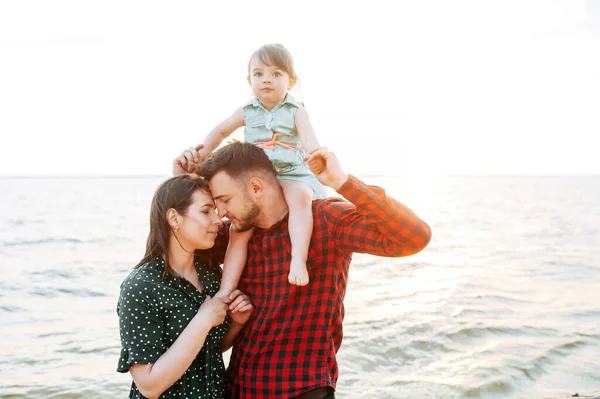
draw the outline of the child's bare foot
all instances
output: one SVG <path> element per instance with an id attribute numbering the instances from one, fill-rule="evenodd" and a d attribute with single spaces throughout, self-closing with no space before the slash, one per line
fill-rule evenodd
<path id="1" fill-rule="evenodd" d="M 289 275 L 288 276 L 288 280 L 290 284 L 300 286 L 304 286 L 308 284 L 309 280 L 308 272 L 306 266 L 305 262 L 295 260 L 292 258 Z"/>

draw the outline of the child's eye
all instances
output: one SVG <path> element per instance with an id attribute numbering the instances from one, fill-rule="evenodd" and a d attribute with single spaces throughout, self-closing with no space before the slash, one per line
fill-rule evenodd
<path id="1" fill-rule="evenodd" d="M 279 77 L 282 75 L 280 72 L 276 72 L 275 71 L 274 76 Z"/>
<path id="2" fill-rule="evenodd" d="M 259 77 L 263 75 L 262 74 L 261 72 L 255 72 L 254 75 L 255 77 Z"/>

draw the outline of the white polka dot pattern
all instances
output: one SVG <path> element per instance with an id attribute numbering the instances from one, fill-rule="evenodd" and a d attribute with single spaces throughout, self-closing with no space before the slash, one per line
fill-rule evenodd
<path id="1" fill-rule="evenodd" d="M 221 270 L 219 266 L 212 267 L 198 259 L 195 263 L 199 278 L 205 288 L 200 292 L 190 283 L 182 277 L 169 275 L 166 279 L 162 278 L 165 265 L 163 258 L 158 257 L 131 272 L 121 285 L 121 290 L 117 310 L 119 320 L 122 349 L 117 371 L 128 372 L 132 364 L 152 364 L 170 347 L 197 312 L 207 295 L 214 296 L 219 288 Z M 159 397 L 161 398 L 201 398 L 220 399 L 225 397 L 225 371 L 219 343 L 232 321 L 227 317 L 223 324 L 212 329 L 204 345 L 191 365 L 181 378 Z M 129 398 L 144 398 L 133 382 Z"/>

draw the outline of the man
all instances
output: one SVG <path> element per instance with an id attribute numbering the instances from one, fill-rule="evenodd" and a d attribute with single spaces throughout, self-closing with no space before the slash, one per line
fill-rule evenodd
<path id="1" fill-rule="evenodd" d="M 214 250 L 214 259 L 222 264 L 227 245 L 230 225 L 241 231 L 254 228 L 248 247 L 247 262 L 238 287 L 251 297 L 256 310 L 233 349 L 227 374 L 229 397 L 246 399 L 277 398 L 314 399 L 333 398 L 338 375 L 336 356 L 342 341 L 343 304 L 352 252 L 358 252 L 393 257 L 412 255 L 423 249 L 431 239 L 431 229 L 408 208 L 385 194 L 383 189 L 365 184 L 355 177 L 345 173 L 335 155 L 324 148 L 318 149 L 307 157 L 307 162 L 321 183 L 332 188 L 349 201 L 333 198 L 313 201 L 314 224 L 308 259 L 310 282 L 307 286 L 296 286 L 288 284 L 287 271 L 292 256 L 287 224 L 288 208 L 270 161 L 261 149 L 249 143 L 233 142 L 214 152 L 197 171 L 208 180 L 220 217 L 227 217 L 231 222 L 222 224 Z M 174 173 L 184 173 L 192 167 L 197 150 L 192 148 L 183 152 L 174 162 Z"/>

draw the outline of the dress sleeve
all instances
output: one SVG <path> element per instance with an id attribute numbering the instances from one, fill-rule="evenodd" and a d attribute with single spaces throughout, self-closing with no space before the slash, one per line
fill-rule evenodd
<path id="1" fill-rule="evenodd" d="M 122 285 L 117 310 L 118 315 L 121 341 L 121 351 L 117 372 L 128 372 L 133 363 L 142 364 L 150 364 L 155 362 L 167 349 L 163 342 L 164 328 L 163 321 L 160 316 L 152 285 L 139 279 L 127 278 Z"/>
<path id="2" fill-rule="evenodd" d="M 410 209 L 396 200 L 388 196 L 382 188 L 368 185 L 351 175 L 338 192 L 351 202 L 342 201 L 338 199 L 330 199 L 321 203 L 326 217 L 329 231 L 334 237 L 339 249 L 350 252 L 367 253 L 380 256 L 397 257 L 415 254 L 424 248 L 429 242 L 431 238 L 431 228 Z"/>

